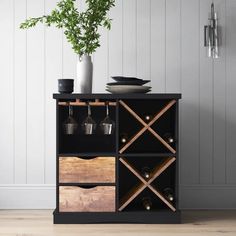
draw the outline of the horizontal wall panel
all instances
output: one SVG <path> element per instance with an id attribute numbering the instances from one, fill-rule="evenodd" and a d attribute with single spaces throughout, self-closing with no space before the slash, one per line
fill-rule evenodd
<path id="1" fill-rule="evenodd" d="M 0 185 L 0 209 L 54 209 L 56 204 L 55 198 L 56 190 L 55 186 L 46 184 L 42 185 L 28 185 Z M 189 186 L 180 186 L 180 209 L 235 209 L 236 204 L 235 200 L 236 198 L 236 186 L 234 185 L 224 186 L 226 185 L 217 185 L 213 186 L 211 185 L 197 186 L 195 185 Z M 18 201 L 15 200 L 15 196 L 18 196 Z M 226 201 L 222 201 L 222 199 L 229 199 Z"/>
<path id="2" fill-rule="evenodd" d="M 56 189 L 54 185 L 29 185 L 31 184 L 24 185 L 20 185 L 14 184 L 16 185 L 0 185 L 0 209 L 55 209 L 56 201 L 55 202 Z M 17 195 L 17 199 L 16 201 L 16 197 Z"/>
<path id="3" fill-rule="evenodd" d="M 232 209 L 236 209 L 236 186 L 234 185 L 227 185 L 229 186 L 223 185 L 191 185 L 189 186 L 180 186 L 180 208 L 183 209 L 226 209 L 230 210 Z"/>

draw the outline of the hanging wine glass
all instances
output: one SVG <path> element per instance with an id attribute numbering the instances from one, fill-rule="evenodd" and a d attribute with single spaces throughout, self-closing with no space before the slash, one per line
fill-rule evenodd
<path id="1" fill-rule="evenodd" d="M 102 131 L 103 134 L 105 135 L 109 135 L 113 134 L 115 126 L 115 122 L 109 117 L 109 104 L 110 103 L 106 102 L 106 116 L 100 123 L 100 127 Z"/>
<path id="2" fill-rule="evenodd" d="M 81 125 L 85 135 L 90 135 L 95 133 L 96 125 L 96 123 L 91 116 L 91 107 L 89 103 L 87 103 L 88 112 L 88 116 L 86 118 L 82 123 Z"/>
<path id="3" fill-rule="evenodd" d="M 78 127 L 78 123 L 76 121 L 73 117 L 73 107 L 69 105 L 68 109 L 69 111 L 69 115 L 67 119 L 63 122 L 63 126 L 64 132 L 66 135 L 71 135 L 75 134 L 76 131 Z"/>

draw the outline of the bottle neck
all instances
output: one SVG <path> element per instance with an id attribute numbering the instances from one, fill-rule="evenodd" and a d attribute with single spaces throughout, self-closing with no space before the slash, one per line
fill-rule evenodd
<path id="1" fill-rule="evenodd" d="M 142 170 L 142 174 L 144 178 L 149 179 L 150 178 L 150 174 L 151 172 L 149 167 L 143 167 Z"/>
<path id="2" fill-rule="evenodd" d="M 149 211 L 150 210 L 151 210 L 152 203 L 150 198 L 148 197 L 146 197 L 142 199 L 142 202 L 145 209 Z"/>
<path id="3" fill-rule="evenodd" d="M 73 116 L 73 110 L 72 106 L 69 106 L 69 115 L 70 117 Z"/>

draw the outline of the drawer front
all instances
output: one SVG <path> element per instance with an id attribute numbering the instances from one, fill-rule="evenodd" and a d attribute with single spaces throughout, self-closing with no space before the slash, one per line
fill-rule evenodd
<path id="1" fill-rule="evenodd" d="M 115 183 L 115 157 L 96 157 L 92 159 L 84 159 L 77 157 L 59 157 L 59 182 L 62 183 Z"/>
<path id="2" fill-rule="evenodd" d="M 98 186 L 90 188 L 86 188 L 74 186 L 59 186 L 59 211 L 62 212 L 115 212 L 115 186 Z"/>

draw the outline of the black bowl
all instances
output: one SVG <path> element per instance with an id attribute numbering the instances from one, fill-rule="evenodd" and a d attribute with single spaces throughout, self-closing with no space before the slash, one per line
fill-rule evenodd
<path id="1" fill-rule="evenodd" d="M 58 79 L 58 92 L 61 93 L 69 94 L 73 92 L 74 88 L 74 79 Z"/>
<path id="2" fill-rule="evenodd" d="M 129 81 L 127 82 L 134 81 L 141 81 L 143 80 L 135 77 L 118 76 L 111 76 L 112 79 L 118 82 Z"/>

